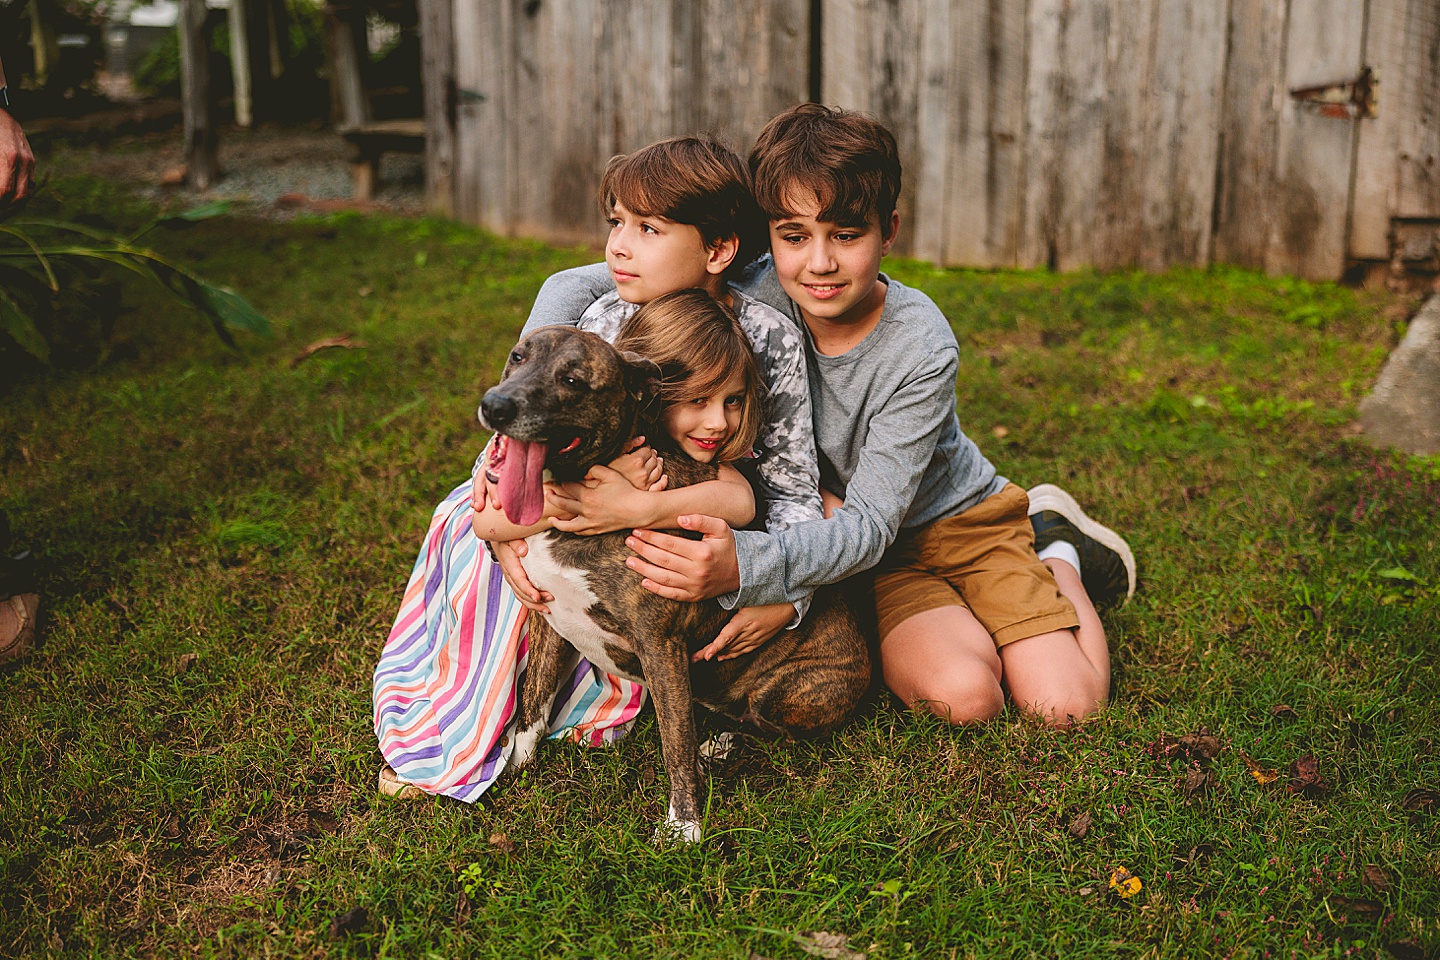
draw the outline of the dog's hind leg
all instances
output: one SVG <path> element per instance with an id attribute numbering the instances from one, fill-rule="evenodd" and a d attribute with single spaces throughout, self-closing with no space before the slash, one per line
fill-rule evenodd
<path id="1" fill-rule="evenodd" d="M 525 678 L 521 690 L 515 743 L 508 769 L 519 770 L 531 761 L 546 733 L 552 708 L 564 668 L 571 660 L 574 648 L 554 630 L 542 616 L 532 613 L 528 621 L 529 649 Z"/>
<path id="2" fill-rule="evenodd" d="M 749 701 L 741 718 L 765 731 L 799 739 L 824 735 L 837 727 L 850 715 L 866 693 L 871 679 L 871 663 L 865 640 L 847 606 L 836 597 L 835 602 L 816 603 L 809 622 L 797 629 L 808 631 L 787 659 L 768 667 L 749 693 Z"/>
<path id="3" fill-rule="evenodd" d="M 655 707 L 661 738 L 662 754 L 670 784 L 670 800 L 665 821 L 656 832 L 656 841 L 675 840 L 686 843 L 698 842 L 701 838 L 701 818 L 698 796 L 697 744 L 687 651 L 678 643 L 668 638 L 636 645 L 646 684 Z"/>

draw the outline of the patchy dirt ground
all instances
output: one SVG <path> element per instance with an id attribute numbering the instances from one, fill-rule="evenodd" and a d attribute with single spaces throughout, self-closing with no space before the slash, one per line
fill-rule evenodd
<path id="1" fill-rule="evenodd" d="M 382 159 L 376 197 L 366 204 L 353 200 L 349 145 L 331 129 L 317 124 L 301 127 L 265 125 L 249 130 L 227 126 L 219 131 L 220 178 L 208 191 L 195 191 L 183 185 L 183 141 L 180 127 L 132 134 L 122 133 L 81 144 L 74 137 L 37 135 L 37 178 L 43 181 L 47 171 L 88 174 L 133 184 L 155 202 L 183 207 L 215 199 L 229 199 L 252 215 L 280 218 L 317 210 L 379 209 L 404 215 L 420 215 L 424 210 L 423 159 L 415 154 L 386 154 Z"/>

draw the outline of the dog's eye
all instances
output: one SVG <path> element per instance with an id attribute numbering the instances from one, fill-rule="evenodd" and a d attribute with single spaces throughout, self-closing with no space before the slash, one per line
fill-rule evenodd
<path id="1" fill-rule="evenodd" d="M 565 386 L 573 388 L 578 388 L 586 386 L 583 381 L 571 375 L 561 375 L 561 381 Z"/>
<path id="2" fill-rule="evenodd" d="M 512 351 L 509 356 L 509 360 L 511 363 L 518 364 L 524 362 L 525 358 L 521 352 L 517 350 L 518 351 Z"/>

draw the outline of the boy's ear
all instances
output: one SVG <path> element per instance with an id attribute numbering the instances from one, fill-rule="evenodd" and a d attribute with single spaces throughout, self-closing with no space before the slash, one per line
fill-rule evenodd
<path id="1" fill-rule="evenodd" d="M 738 236 L 730 236 L 716 241 L 708 247 L 707 272 L 713 275 L 722 274 L 733 262 L 738 253 L 740 242 Z"/>
<path id="2" fill-rule="evenodd" d="M 882 234 L 883 246 L 882 255 L 888 254 L 889 250 L 897 237 L 900 220 L 900 216 L 898 210 L 892 212 L 888 226 L 888 230 L 882 229 Z"/>

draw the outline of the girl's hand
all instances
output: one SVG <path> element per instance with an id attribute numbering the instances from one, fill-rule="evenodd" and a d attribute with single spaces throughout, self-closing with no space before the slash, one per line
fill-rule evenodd
<path id="1" fill-rule="evenodd" d="M 789 602 L 769 605 L 741 608 L 734 615 L 714 641 L 692 655 L 692 663 L 717 657 L 723 661 L 751 652 L 767 642 L 794 619 L 797 610 Z"/>
<path id="2" fill-rule="evenodd" d="M 651 521 L 646 511 L 646 491 L 637 488 L 620 472 L 605 466 L 596 466 L 591 469 L 584 480 L 577 483 L 546 484 L 547 502 L 556 515 L 553 522 L 556 529 L 582 535 L 592 535 L 630 528 Z"/>
<path id="3" fill-rule="evenodd" d="M 492 437 L 484 449 L 472 476 L 472 503 L 480 509 L 484 508 L 488 496 L 490 508 L 497 510 L 503 509 L 499 497 L 498 485 L 491 485 L 486 474 L 494 454 L 496 438 Z"/>
<path id="4" fill-rule="evenodd" d="M 629 450 L 613 460 L 608 466 L 626 478 L 635 489 L 652 491 L 665 489 L 667 481 L 663 473 L 663 460 L 652 447 L 644 444 L 644 436 L 634 438 Z"/>
<path id="5" fill-rule="evenodd" d="M 532 612 L 546 614 L 550 612 L 546 603 L 555 598 L 551 594 L 541 591 L 533 585 L 523 567 L 521 559 L 529 549 L 524 539 L 509 541 L 495 541 L 491 543 L 498 564 L 506 581 L 510 586 L 520 603 Z"/>

